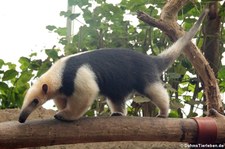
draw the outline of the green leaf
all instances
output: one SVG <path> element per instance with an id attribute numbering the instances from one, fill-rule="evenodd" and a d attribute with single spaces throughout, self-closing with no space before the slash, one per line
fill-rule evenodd
<path id="1" fill-rule="evenodd" d="M 10 62 L 6 63 L 6 65 L 7 65 L 9 69 L 14 69 L 15 71 L 16 67 L 16 64 L 14 64 Z"/>
<path id="2" fill-rule="evenodd" d="M 81 8 L 83 6 L 89 5 L 89 0 L 70 0 L 68 1 L 69 5 L 69 6 L 76 5 L 80 7 Z"/>
<path id="3" fill-rule="evenodd" d="M 170 108 L 176 110 L 184 107 L 185 106 L 181 103 L 177 101 L 171 101 L 170 107 L 172 107 Z"/>
<path id="4" fill-rule="evenodd" d="M 179 115 L 177 111 L 175 110 L 171 110 L 170 114 L 169 112 L 169 117 L 171 117 L 175 118 L 179 117 Z"/>
<path id="5" fill-rule="evenodd" d="M 31 53 L 29 56 L 30 58 L 33 57 L 37 56 L 37 53 L 35 52 Z"/>
<path id="6" fill-rule="evenodd" d="M 174 71 L 181 75 L 184 75 L 186 72 L 187 71 L 185 67 L 184 67 L 180 64 L 178 64 L 175 68 L 174 70 L 176 70 Z"/>
<path id="7" fill-rule="evenodd" d="M 50 25 L 46 26 L 46 29 L 50 30 L 48 31 L 52 31 L 56 29 L 57 29 L 57 27 L 53 25 Z"/>
<path id="8" fill-rule="evenodd" d="M 55 49 L 46 49 L 45 52 L 48 56 L 48 57 L 53 59 L 53 61 L 57 60 L 59 58 L 58 53 Z"/>
<path id="9" fill-rule="evenodd" d="M 167 83 L 166 85 L 165 83 L 165 87 L 168 91 L 173 92 L 177 92 L 177 90 L 172 87 L 171 84 Z"/>
<path id="10" fill-rule="evenodd" d="M 62 37 L 59 41 L 59 43 L 63 45 L 67 45 L 68 42 L 66 38 L 64 37 Z"/>
<path id="11" fill-rule="evenodd" d="M 224 81 L 225 77 L 225 67 L 223 67 L 219 70 L 218 75 L 219 80 L 220 79 L 223 79 Z"/>
<path id="12" fill-rule="evenodd" d="M 18 75 L 18 72 L 16 70 L 12 69 L 11 70 L 7 70 L 4 74 L 2 80 L 5 81 L 10 80 L 14 78 Z"/>
<path id="13" fill-rule="evenodd" d="M 39 77 L 40 76 L 48 70 L 51 66 L 51 62 L 47 60 L 43 62 L 36 75 L 36 77 Z"/>
<path id="14" fill-rule="evenodd" d="M 1 58 L 0 61 L 0 69 L 4 64 L 4 62 Z"/>
<path id="15" fill-rule="evenodd" d="M 179 73 L 173 72 L 168 72 L 168 75 L 170 79 L 179 79 L 181 76 Z"/>
<path id="16" fill-rule="evenodd" d="M 30 63 L 30 59 L 29 59 L 25 57 L 21 57 L 19 60 L 20 64 L 21 64 L 20 68 L 21 70 L 25 70 L 29 67 Z"/>
<path id="17" fill-rule="evenodd" d="M 33 76 L 32 71 L 24 71 L 24 73 L 23 71 L 17 81 L 17 85 L 16 83 L 17 86 L 22 86 L 26 85 L 26 83 L 30 81 L 30 80 Z"/>
<path id="18" fill-rule="evenodd" d="M 37 70 L 41 67 L 42 61 L 43 60 L 38 59 L 40 60 L 35 60 L 31 61 L 29 68 L 32 70 Z"/>
<path id="19" fill-rule="evenodd" d="M 197 21 L 196 20 L 195 18 L 187 18 L 186 20 L 185 18 L 185 23 L 188 23 L 193 24 Z"/>
<path id="20" fill-rule="evenodd" d="M 138 95 L 133 98 L 133 99 L 136 103 L 140 103 L 149 102 L 150 100 L 150 99 L 144 96 L 140 96 Z"/>
<path id="21" fill-rule="evenodd" d="M 189 115 L 189 117 L 195 117 L 199 115 L 195 112 L 191 112 Z"/>
<path id="22" fill-rule="evenodd" d="M 192 105 L 197 105 L 205 103 L 201 101 L 189 100 L 191 101 L 186 101 L 186 103 Z"/>
<path id="23" fill-rule="evenodd" d="M 181 60 L 181 65 L 187 69 L 191 69 L 192 67 L 191 63 L 185 58 Z M 186 70 L 182 70 L 185 72 L 186 72 Z"/>
<path id="24" fill-rule="evenodd" d="M 19 61 L 21 64 L 25 64 L 30 63 L 30 60 L 26 57 L 20 57 Z"/>
<path id="25" fill-rule="evenodd" d="M 80 13 L 74 13 L 72 14 L 68 17 L 72 20 L 73 20 L 79 16 L 80 16 Z"/>
<path id="26" fill-rule="evenodd" d="M 64 27 L 65 28 L 58 27 L 60 28 L 57 28 L 54 32 L 61 36 L 66 36 L 66 28 Z"/>
<path id="27" fill-rule="evenodd" d="M 9 90 L 7 89 L 9 88 L 7 84 L 3 82 L 0 82 L 0 90 L 3 91 Z"/>
<path id="28" fill-rule="evenodd" d="M 65 12 L 67 11 L 61 11 L 60 14 L 60 16 L 68 17 L 71 13 L 70 11 Z"/>
<path id="29" fill-rule="evenodd" d="M 94 110 L 89 110 L 85 113 L 86 114 L 84 115 L 89 117 L 90 116 L 94 116 L 95 112 Z"/>

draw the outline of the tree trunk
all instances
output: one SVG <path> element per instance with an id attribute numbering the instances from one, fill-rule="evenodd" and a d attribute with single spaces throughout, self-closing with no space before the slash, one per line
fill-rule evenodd
<path id="1" fill-rule="evenodd" d="M 203 42 L 202 51 L 203 51 L 205 56 L 213 70 L 216 76 L 219 70 L 221 63 L 221 53 L 219 47 L 220 23 L 221 23 L 219 14 L 218 13 L 218 1 L 214 1 L 209 4 L 209 13 L 207 18 L 206 19 L 205 24 L 203 27 L 203 32 L 204 38 Z"/>
<path id="2" fill-rule="evenodd" d="M 203 83 L 204 83 L 204 92 L 206 99 L 207 110 L 213 108 L 223 114 L 224 110 L 221 99 L 220 94 L 220 92 L 216 78 L 213 71 L 205 58 L 198 48 L 192 43 L 191 43 L 186 46 L 186 47 L 184 51 L 185 54 L 194 67 L 196 71 L 196 72 L 200 77 L 201 78 Z M 186 4 L 191 0 L 173 0 L 171 1 L 167 1 L 167 2 L 163 8 L 159 20 L 155 19 L 143 12 L 138 11 L 138 18 L 143 21 L 152 26 L 157 27 L 167 34 L 173 42 L 174 41 L 175 41 L 184 34 L 184 32 L 182 28 L 178 25 L 177 20 L 177 15 L 179 10 Z"/>
<path id="3" fill-rule="evenodd" d="M 220 24 L 220 18 L 218 12 L 218 2 L 216 1 L 214 1 L 209 3 L 209 13 L 207 18 L 206 16 L 206 20 L 204 25 L 203 26 L 203 36 L 204 34 L 202 49 L 201 47 L 203 54 L 204 52 L 205 57 L 209 63 L 214 72 L 216 77 L 217 77 L 218 72 L 221 65 L 221 53 L 219 47 L 219 42 Z M 205 111 L 207 110 L 207 106 L 204 106 L 203 109 Z M 204 82 L 202 82 L 202 86 L 205 87 Z M 204 95 L 204 101 L 207 101 L 207 98 L 206 100 Z"/>

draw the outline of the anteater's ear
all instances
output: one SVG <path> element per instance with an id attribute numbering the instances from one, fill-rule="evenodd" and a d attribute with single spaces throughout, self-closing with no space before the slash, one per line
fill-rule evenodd
<path id="1" fill-rule="evenodd" d="M 47 84 L 43 84 L 42 86 L 42 90 L 46 95 L 48 90 L 48 85 Z"/>

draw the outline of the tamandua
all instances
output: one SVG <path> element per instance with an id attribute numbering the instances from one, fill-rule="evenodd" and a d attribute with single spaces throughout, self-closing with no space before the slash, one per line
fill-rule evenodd
<path id="1" fill-rule="evenodd" d="M 89 52 L 76 54 L 59 59 L 50 69 L 39 78 L 27 92 L 23 104 L 19 118 L 19 122 L 24 123 L 31 112 L 48 100 L 53 99 L 59 111 L 54 117 L 59 120 L 70 121 L 78 119 L 85 114 L 99 93 L 107 97 L 107 102 L 113 115 L 126 115 L 125 104 L 125 99 L 131 92 L 135 91 L 149 98 L 160 110 L 159 117 L 167 117 L 169 108 L 169 97 L 166 90 L 161 83 L 160 76 L 175 60 L 180 54 L 183 48 L 187 45 L 198 30 L 200 25 L 207 13 L 207 9 L 199 18 L 195 24 L 184 36 L 180 38 L 171 46 L 166 50 L 157 56 L 150 56 L 127 49 L 102 49 Z"/>

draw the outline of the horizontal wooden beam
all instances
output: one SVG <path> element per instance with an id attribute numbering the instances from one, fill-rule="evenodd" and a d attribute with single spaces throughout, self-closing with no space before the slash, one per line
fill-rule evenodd
<path id="1" fill-rule="evenodd" d="M 72 122 L 62 122 L 54 119 L 42 120 L 35 120 L 22 124 L 16 121 L 4 122 L 0 123 L 0 146 L 3 148 L 32 147 L 39 146 L 47 146 L 63 144 L 71 144 L 93 142 L 127 141 L 160 141 L 183 142 L 196 143 L 198 140 L 198 134 L 199 129 L 196 120 L 192 119 L 157 118 L 143 117 L 94 117 L 92 118 L 82 118 L 76 121 Z M 224 116 L 222 116 L 222 119 L 217 117 L 212 118 L 215 122 L 218 128 L 216 142 L 225 142 L 225 128 L 223 127 L 224 121 Z M 219 122 L 222 127 L 218 127 Z M 219 115 L 216 111 L 215 113 Z M 207 125 L 207 119 L 206 122 Z"/>

